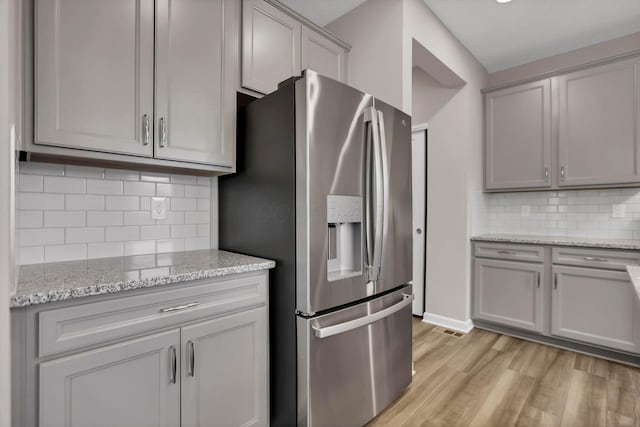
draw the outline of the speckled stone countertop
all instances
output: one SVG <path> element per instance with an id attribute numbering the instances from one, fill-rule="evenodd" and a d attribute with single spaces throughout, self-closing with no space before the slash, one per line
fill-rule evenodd
<path id="1" fill-rule="evenodd" d="M 213 249 L 160 254 L 144 255 L 88 260 L 28 265 L 20 267 L 16 294 L 11 298 L 10 307 L 14 308 L 118 292 L 223 276 L 267 269 L 275 267 L 274 261 Z"/>
<path id="2" fill-rule="evenodd" d="M 561 246 L 585 247 L 613 249 L 640 250 L 640 240 L 606 239 L 601 238 L 575 237 L 549 236 L 506 234 L 484 234 L 471 237 L 472 241 L 500 242 L 509 243 L 538 244 Z"/>
<path id="3" fill-rule="evenodd" d="M 630 278 L 635 289 L 639 300 L 640 298 L 640 266 L 627 266 L 627 270 L 629 274 Z"/>

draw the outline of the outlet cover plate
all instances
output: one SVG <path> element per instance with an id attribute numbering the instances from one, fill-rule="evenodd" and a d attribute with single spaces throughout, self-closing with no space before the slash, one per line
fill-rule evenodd
<path id="1" fill-rule="evenodd" d="M 167 213 L 167 201 L 165 197 L 153 197 L 151 200 L 151 215 L 152 219 L 166 219 Z"/>

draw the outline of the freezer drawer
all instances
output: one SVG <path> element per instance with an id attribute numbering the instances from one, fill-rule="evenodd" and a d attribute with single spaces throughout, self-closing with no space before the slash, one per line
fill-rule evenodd
<path id="1" fill-rule="evenodd" d="M 413 299 L 411 286 L 406 286 L 396 291 L 373 300 L 325 315 L 309 319 L 298 317 L 298 426 L 321 427 L 359 427 L 364 425 L 389 405 L 411 383 L 412 361 L 411 303 Z"/>

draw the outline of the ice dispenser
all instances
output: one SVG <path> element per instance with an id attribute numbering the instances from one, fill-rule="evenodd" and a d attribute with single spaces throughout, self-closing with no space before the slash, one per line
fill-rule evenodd
<path id="1" fill-rule="evenodd" d="M 327 272 L 329 282 L 361 275 L 362 273 L 362 197 L 355 196 L 329 195 L 327 199 Z"/>

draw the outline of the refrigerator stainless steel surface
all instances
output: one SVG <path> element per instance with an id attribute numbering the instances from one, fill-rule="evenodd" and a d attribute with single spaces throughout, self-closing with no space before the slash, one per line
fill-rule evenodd
<path id="1" fill-rule="evenodd" d="M 270 272 L 271 426 L 360 426 L 372 419 L 405 389 L 411 381 L 411 310 L 412 238 L 410 117 L 370 95 L 308 70 L 301 77 L 284 82 L 276 92 L 250 103 L 240 111 L 238 119 L 237 174 L 221 177 L 219 182 L 220 248 L 274 259 L 277 267 Z"/>

